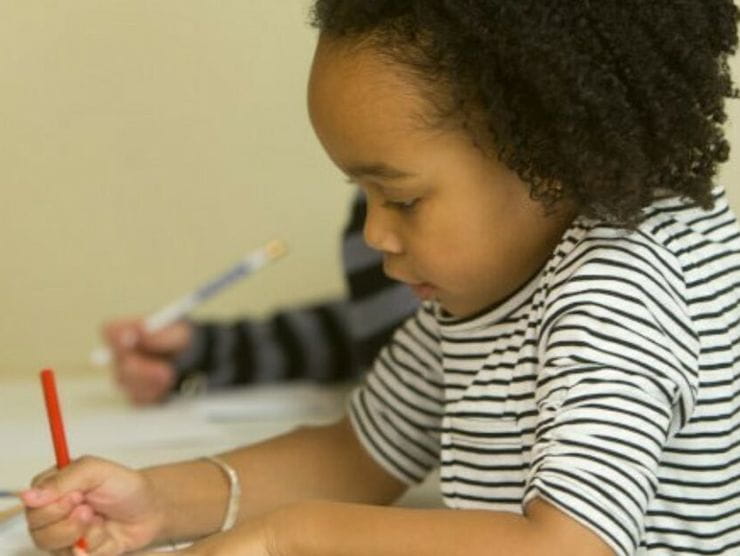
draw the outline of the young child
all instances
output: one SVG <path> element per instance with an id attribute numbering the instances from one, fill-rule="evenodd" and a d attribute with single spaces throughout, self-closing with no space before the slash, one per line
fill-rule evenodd
<path id="1" fill-rule="evenodd" d="M 316 133 L 332 160 L 367 196 L 366 242 L 383 253 L 385 273 L 410 285 L 425 302 L 382 351 L 367 381 L 354 393 L 346 420 L 322 427 L 306 428 L 208 460 L 192 461 L 135 471 L 95 458 L 83 458 L 63 470 L 43 473 L 23 496 L 33 537 L 42 549 L 63 550 L 84 534 L 94 555 L 118 554 L 170 539 L 196 538 L 236 526 L 192 545 L 183 555 L 535 555 L 728 554 L 740 550 L 740 375 L 737 370 L 740 311 L 740 229 L 721 189 L 711 185 L 716 166 L 727 158 L 723 98 L 733 94 L 726 59 L 735 50 L 737 9 L 730 0 L 683 2 L 622 0 L 547 2 L 523 0 L 405 1 L 316 0 L 313 13 L 321 33 L 309 86 L 309 107 Z M 437 466 L 447 509 L 383 508 Z"/>

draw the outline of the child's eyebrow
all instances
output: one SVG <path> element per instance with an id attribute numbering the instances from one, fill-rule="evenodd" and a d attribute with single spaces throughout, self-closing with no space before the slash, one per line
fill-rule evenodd
<path id="1" fill-rule="evenodd" d="M 345 171 L 349 177 L 355 179 L 360 178 L 375 177 L 387 179 L 399 179 L 411 177 L 416 175 L 383 163 L 371 163 L 369 164 L 355 164 L 348 167 Z"/>

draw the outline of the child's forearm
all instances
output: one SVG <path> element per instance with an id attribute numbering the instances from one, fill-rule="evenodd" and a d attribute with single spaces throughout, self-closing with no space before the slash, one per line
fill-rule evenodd
<path id="1" fill-rule="evenodd" d="M 427 510 L 391 508 L 318 502 L 308 502 L 278 513 L 274 535 L 280 554 L 295 556 L 335 556 L 351 554 L 355 556 L 421 556 L 434 555 L 455 556 L 532 554 L 536 552 L 526 550 L 531 540 L 527 534 L 529 526 L 527 520 L 514 514 L 497 514 L 481 511 Z M 510 549 L 517 546 L 517 552 Z"/>
<path id="2" fill-rule="evenodd" d="M 404 486 L 380 468 L 366 453 L 357 440 L 347 419 L 327 426 L 302 428 L 257 444 L 219 456 L 236 470 L 240 479 L 242 495 L 240 503 L 239 520 L 262 514 L 299 501 L 317 499 L 374 504 L 388 504 L 403 492 Z M 229 484 L 223 472 L 211 462 L 198 460 L 179 464 L 150 468 L 145 471 L 165 505 L 166 525 L 161 540 L 199 537 L 216 532 L 222 524 L 229 494 Z"/>
<path id="3" fill-rule="evenodd" d="M 162 507 L 163 522 L 154 544 L 160 544 L 178 540 L 195 539 L 218 531 L 220 527 L 228 491 L 220 469 L 208 461 L 202 460 L 195 460 L 181 463 L 160 466 L 144 469 L 143 474 L 148 480 L 155 494 L 155 498 Z"/>
<path id="4" fill-rule="evenodd" d="M 271 535 L 278 555 L 303 556 L 444 556 L 543 556 L 613 556 L 613 552 L 593 533 L 553 507 L 536 500 L 537 508 L 527 517 L 511 513 L 479 510 L 424 510 L 315 501 L 302 503 L 275 513 L 272 517 Z"/>

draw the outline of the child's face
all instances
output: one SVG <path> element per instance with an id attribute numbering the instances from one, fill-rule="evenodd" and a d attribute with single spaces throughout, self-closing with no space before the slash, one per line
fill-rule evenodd
<path id="1" fill-rule="evenodd" d="M 390 277 L 408 283 L 421 298 L 436 298 L 447 311 L 456 316 L 468 316 L 502 300 L 531 278 L 546 261 L 573 216 L 571 211 L 559 211 L 558 215 L 546 217 L 542 205 L 530 199 L 528 187 L 504 165 L 475 146 L 470 136 L 459 129 L 432 129 L 421 120 L 429 108 L 412 79 L 368 49 L 353 50 L 322 37 L 317 48 L 309 86 L 309 110 L 316 134 L 333 162 L 366 192 L 368 213 L 363 233 L 368 244 L 384 254 L 384 270 Z"/>

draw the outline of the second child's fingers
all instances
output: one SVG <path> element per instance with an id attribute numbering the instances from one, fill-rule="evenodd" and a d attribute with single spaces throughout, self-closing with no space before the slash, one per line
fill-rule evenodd
<path id="1" fill-rule="evenodd" d="M 141 334 L 140 340 L 138 346 L 142 351 L 171 357 L 183 351 L 190 343 L 192 339 L 192 325 L 186 321 L 179 321 L 154 332 L 145 332 Z"/>
<path id="2" fill-rule="evenodd" d="M 154 332 L 148 332 L 142 319 L 131 318 L 118 320 L 108 323 L 103 326 L 102 334 L 106 342 L 118 358 L 127 353 L 135 351 L 170 357 L 182 352 L 191 343 L 193 331 L 191 323 L 184 321 L 179 321 Z"/>
<path id="3" fill-rule="evenodd" d="M 117 376 L 120 385 L 126 392 L 130 400 L 134 403 L 142 405 L 156 402 L 161 400 L 169 393 L 175 382 L 175 370 L 169 362 L 155 358 L 132 353 L 126 355 L 119 363 L 116 368 Z"/>
<path id="4" fill-rule="evenodd" d="M 102 336 L 109 347 L 118 355 L 127 351 L 134 349 L 140 338 L 142 322 L 140 318 L 129 318 L 125 319 L 121 319 L 104 324 L 102 328 Z"/>

